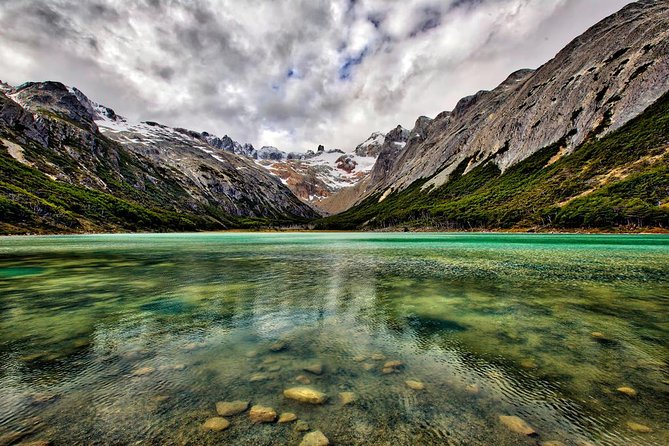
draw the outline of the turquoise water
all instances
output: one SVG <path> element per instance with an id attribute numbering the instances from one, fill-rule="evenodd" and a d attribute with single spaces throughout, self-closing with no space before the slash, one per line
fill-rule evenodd
<path id="1" fill-rule="evenodd" d="M 276 234 L 219 234 L 115 235 L 0 238 L 0 445 L 43 440 L 55 445 L 126 444 L 169 445 L 298 445 L 304 435 L 295 422 L 252 424 L 248 412 L 226 417 L 231 424 L 223 431 L 204 430 L 203 423 L 216 415 L 215 402 L 241 400 L 292 413 L 337 445 L 533 445 L 558 441 L 565 445 L 669 445 L 669 236 L 561 235 L 280 233 Z M 283 389 L 306 385 L 330 396 L 325 404 L 305 404 L 283 397 Z M 536 432 L 531 437 L 511 430 L 499 416 L 518 416 Z M 320 376 L 303 369 L 316 363 L 324 368 Z M 422 390 L 410 388 L 407 380 L 420 382 Z"/>

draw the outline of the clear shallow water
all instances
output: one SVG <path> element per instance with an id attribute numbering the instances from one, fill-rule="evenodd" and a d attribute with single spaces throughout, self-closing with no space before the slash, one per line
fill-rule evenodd
<path id="1" fill-rule="evenodd" d="M 498 235 L 470 234 L 230 234 L 130 235 L 0 238 L 0 445 L 44 439 L 56 445 L 88 444 L 221 444 L 250 445 L 299 444 L 303 435 L 290 424 L 253 425 L 246 414 L 230 417 L 231 427 L 221 432 L 204 431 L 201 423 L 216 414 L 215 402 L 242 399 L 296 414 L 336 444 L 532 445 L 555 440 L 568 445 L 669 445 L 669 236 Z M 305 405 L 283 398 L 282 390 L 295 386 L 298 374 L 308 376 L 312 387 L 330 395 L 327 405 Z M 532 438 L 511 431 L 498 420 L 500 415 L 519 415 L 540 435 Z M 383 374 L 382 367 L 389 360 L 402 360 L 403 366 L 395 373 Z M 322 363 L 325 373 L 317 376 L 301 369 L 311 363 Z M 342 406 L 339 392 L 355 392 L 356 402 Z M 651 433 L 637 433 L 626 424 L 631 421 L 651 427 Z M 423 382 L 425 390 L 411 390 L 404 382 L 409 379 Z M 633 398 L 615 390 L 625 385 L 638 391 Z M 286 349 L 272 353 L 270 346 L 280 340 Z"/>

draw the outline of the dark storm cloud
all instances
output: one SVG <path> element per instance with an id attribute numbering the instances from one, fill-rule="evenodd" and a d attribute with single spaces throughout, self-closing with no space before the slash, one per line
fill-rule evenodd
<path id="1" fill-rule="evenodd" d="M 397 1 L 375 0 L 246 0 L 4 0 L 0 2 L 0 78 L 15 84 L 30 80 L 56 79 L 80 88 L 92 98 L 135 120 L 153 119 L 171 125 L 224 134 L 256 144 L 273 144 L 287 150 L 312 148 L 321 143 L 331 147 L 350 148 L 376 130 L 387 130 L 399 123 L 410 127 L 419 114 L 434 115 L 453 106 L 459 98 L 483 88 L 492 88 L 515 69 L 542 64 L 570 40 L 598 20 L 622 7 L 628 0 L 432 0 Z"/>

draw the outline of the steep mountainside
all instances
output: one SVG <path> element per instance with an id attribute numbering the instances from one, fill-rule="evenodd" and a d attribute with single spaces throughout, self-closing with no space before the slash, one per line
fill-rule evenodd
<path id="1" fill-rule="evenodd" d="M 518 171 L 524 163 L 533 163 L 544 154 L 551 153 L 544 167 L 554 169 L 564 157 L 573 161 L 580 151 L 597 144 L 610 150 L 632 150 L 625 145 L 601 145 L 609 135 L 626 135 L 636 140 L 632 128 L 624 126 L 669 91 L 669 2 L 645 0 L 630 5 L 596 25 L 571 43 L 552 60 L 537 70 L 522 70 L 514 73 L 494 90 L 481 92 L 461 100 L 452 112 L 443 112 L 433 120 L 419 118 L 404 148 L 386 147 L 380 152 L 378 160 L 367 181 L 344 193 L 357 205 L 351 211 L 324 224 L 343 223 L 348 216 L 354 219 L 347 226 L 397 224 L 423 216 L 432 218 L 436 207 L 448 206 L 455 197 L 445 191 L 458 187 L 450 183 L 469 181 L 474 182 L 456 195 L 462 198 L 478 189 Z M 663 129 L 653 129 L 657 146 L 629 158 L 615 152 L 607 154 L 613 160 L 623 159 L 634 165 L 616 164 L 610 168 L 637 171 L 638 163 L 660 165 L 666 161 L 654 149 L 661 150 Z M 601 172 L 597 175 L 608 175 L 599 182 L 585 184 L 580 187 L 564 187 L 555 205 L 573 201 L 581 194 L 589 194 L 619 178 L 619 172 Z M 505 223 L 502 219 L 457 219 L 455 226 L 493 227 Z M 481 206 L 487 207 L 489 203 L 470 203 L 462 209 L 462 215 L 469 215 Z M 652 122 L 664 122 L 656 117 L 664 100 L 654 109 Z M 548 200 L 527 204 L 534 208 L 552 203 Z M 380 215 L 376 219 L 366 211 L 374 207 Z M 403 202 L 407 208 L 391 210 L 398 202 Z M 580 170 L 588 170 L 589 166 L 572 166 Z M 582 181 L 595 181 L 587 174 Z M 408 196 L 412 196 L 412 203 L 402 201 Z M 514 219 L 508 221 L 517 225 L 522 219 Z M 387 214 L 388 218 L 383 224 L 381 216 Z"/>
<path id="2" fill-rule="evenodd" d="M 3 217 L 0 222 L 1 232 L 50 231 L 149 230 L 172 230 L 238 227 L 275 222 L 300 221 L 317 215 L 313 209 L 301 202 L 275 177 L 248 159 L 210 145 L 201 134 L 181 129 L 173 129 L 150 122 L 132 125 L 109 109 L 90 101 L 80 92 L 56 82 L 27 83 L 15 89 L 4 85 L 0 94 L 0 207 Z"/>

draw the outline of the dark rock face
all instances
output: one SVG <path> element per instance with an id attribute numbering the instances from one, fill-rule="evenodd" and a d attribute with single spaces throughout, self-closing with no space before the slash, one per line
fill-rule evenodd
<path id="1" fill-rule="evenodd" d="M 419 118 L 404 147 L 385 143 L 367 184 L 357 186 L 355 203 L 373 194 L 385 194 L 406 188 L 416 180 L 434 176 L 424 187 L 439 186 L 448 181 L 450 175 L 463 160 L 471 159 L 467 171 L 491 159 L 503 171 L 549 145 L 560 141 L 565 155 L 588 138 L 603 136 L 627 123 L 669 90 L 669 3 L 663 1 L 643 0 L 632 4 L 594 26 L 567 46 L 554 58 L 536 70 L 520 70 L 512 74 L 494 90 L 478 92 L 459 101 L 452 111 L 440 113 L 434 120 L 423 117 Z"/>
<path id="2" fill-rule="evenodd" d="M 35 112 L 43 112 L 47 111 L 66 118 L 76 123 L 88 131 L 95 132 L 97 127 L 94 121 L 96 116 L 91 108 L 87 107 L 87 104 L 81 102 L 74 91 L 68 90 L 66 86 L 61 83 L 48 81 L 36 83 L 32 82 L 26 83 L 16 88 L 11 97 L 20 104 L 23 104 L 28 111 Z"/>

